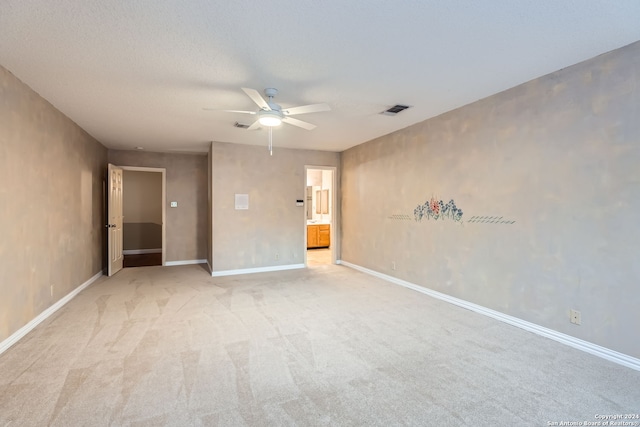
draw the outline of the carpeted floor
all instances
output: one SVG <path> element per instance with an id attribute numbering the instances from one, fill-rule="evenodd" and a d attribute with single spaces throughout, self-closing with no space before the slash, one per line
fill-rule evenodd
<path id="1" fill-rule="evenodd" d="M 597 421 L 596 414 L 624 414 L 640 412 L 640 373 L 469 311 L 340 266 L 217 278 L 212 278 L 201 266 L 126 268 L 113 277 L 100 279 L 0 357 L 0 426 L 104 426 L 111 425 L 154 426 L 214 425 L 237 426 L 323 425 L 340 426 L 547 426 L 560 421 Z"/>

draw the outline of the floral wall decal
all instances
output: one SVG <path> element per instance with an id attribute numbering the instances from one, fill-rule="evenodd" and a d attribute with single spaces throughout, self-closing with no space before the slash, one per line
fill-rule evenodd
<path id="1" fill-rule="evenodd" d="M 501 216 L 481 216 L 475 215 L 463 222 L 463 210 L 459 209 L 452 198 L 446 205 L 442 200 L 438 200 L 436 197 L 432 197 L 423 204 L 417 206 L 413 212 L 413 217 L 405 214 L 390 214 L 387 218 L 392 220 L 411 221 L 420 222 L 424 219 L 431 219 L 438 220 L 449 219 L 461 223 L 492 224 L 503 224 L 510 225 L 515 223 L 515 220 L 507 219 Z"/>
<path id="2" fill-rule="evenodd" d="M 453 199 L 451 199 L 446 205 L 442 200 L 438 200 L 434 197 L 422 204 L 423 205 L 418 205 L 414 210 L 414 220 L 420 222 L 423 218 L 430 219 L 450 219 L 455 221 L 462 222 L 463 211 L 457 207 Z"/>

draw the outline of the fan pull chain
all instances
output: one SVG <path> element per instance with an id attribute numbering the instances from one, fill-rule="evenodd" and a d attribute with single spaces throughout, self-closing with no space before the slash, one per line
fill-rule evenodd
<path id="1" fill-rule="evenodd" d="M 273 155 L 273 150 L 272 137 L 272 133 L 273 127 L 269 127 L 269 144 L 268 148 L 271 156 Z"/>

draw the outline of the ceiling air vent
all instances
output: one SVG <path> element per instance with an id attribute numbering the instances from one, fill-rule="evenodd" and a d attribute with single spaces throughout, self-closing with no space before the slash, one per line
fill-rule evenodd
<path id="1" fill-rule="evenodd" d="M 234 127 L 240 128 L 243 129 L 247 129 L 251 126 L 250 125 L 237 122 L 235 122 Z"/>
<path id="2" fill-rule="evenodd" d="M 393 116 L 411 107 L 404 105 L 397 104 L 392 107 L 382 112 L 381 113 L 381 114 L 386 115 Z"/>

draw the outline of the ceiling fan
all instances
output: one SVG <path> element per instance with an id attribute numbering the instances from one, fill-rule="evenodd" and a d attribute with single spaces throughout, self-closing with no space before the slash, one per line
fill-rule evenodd
<path id="1" fill-rule="evenodd" d="M 284 109 L 273 101 L 278 92 L 276 88 L 265 88 L 264 93 L 269 100 L 264 99 L 257 90 L 249 88 L 241 88 L 253 101 L 260 109 L 256 111 L 230 110 L 223 110 L 221 111 L 256 115 L 257 117 L 253 124 L 248 127 L 248 130 L 253 130 L 263 126 L 269 128 L 269 150 L 272 154 L 272 127 L 279 126 L 282 122 L 308 130 L 313 130 L 316 125 L 291 117 L 293 115 L 312 113 L 317 112 L 329 111 L 332 109 L 328 105 L 324 103 L 301 106 Z M 206 108 L 204 110 L 212 110 Z"/>

